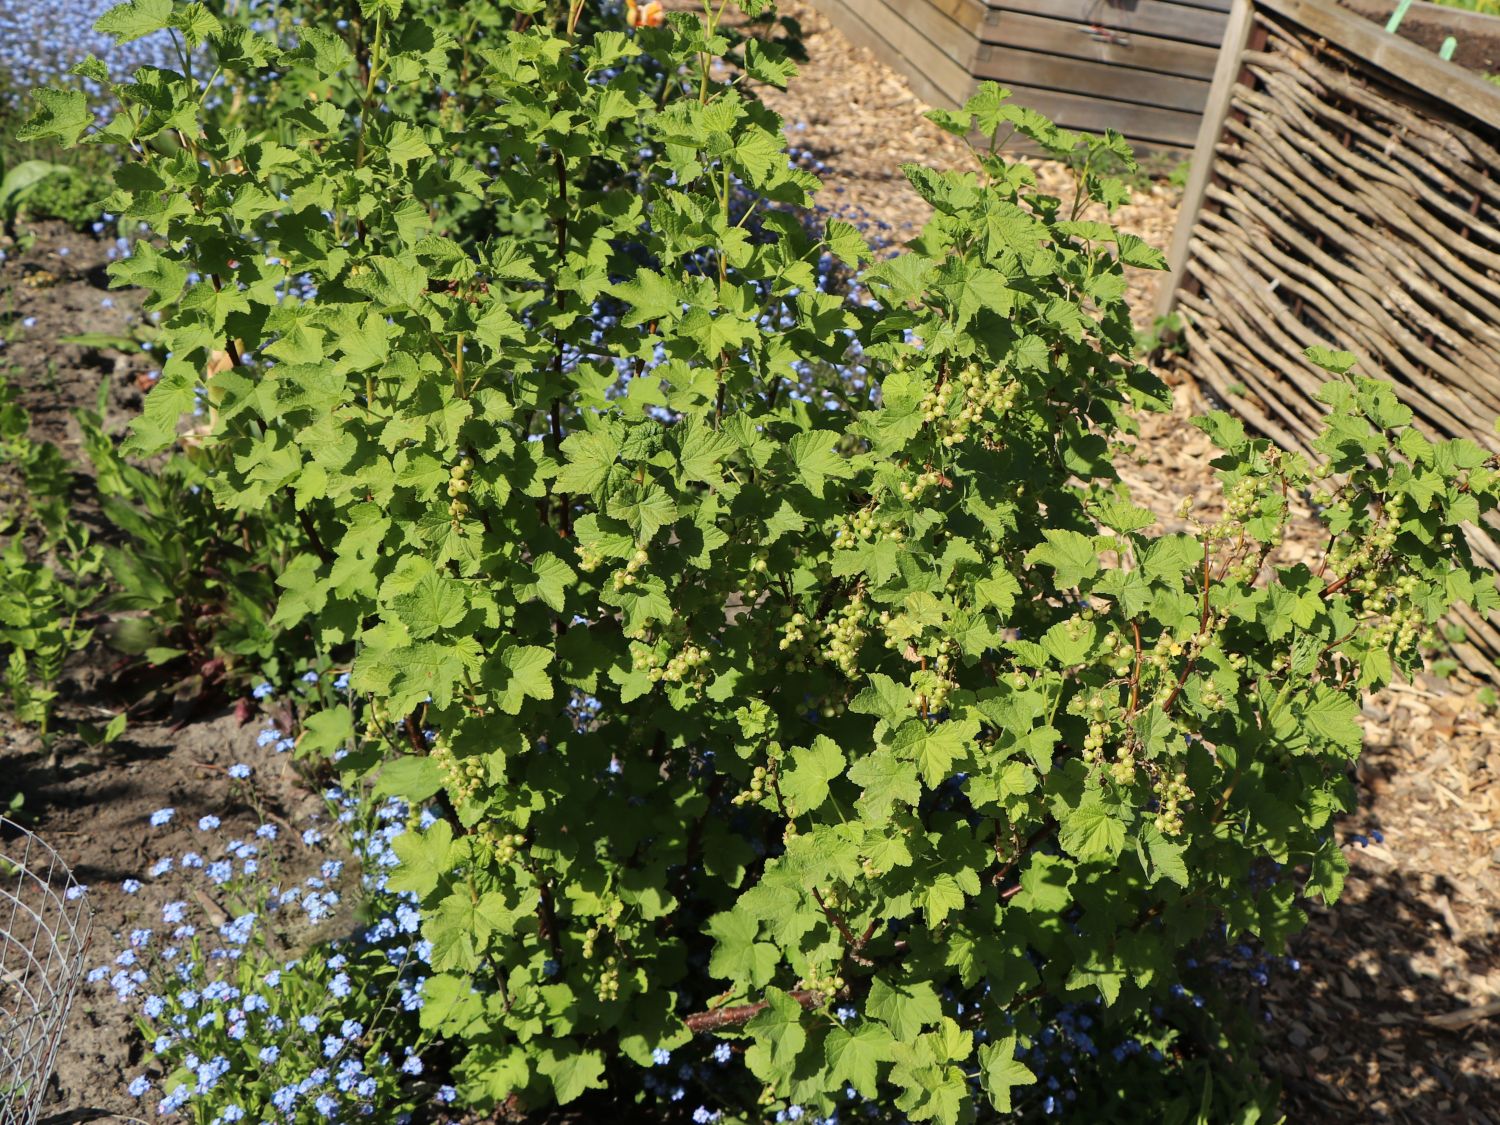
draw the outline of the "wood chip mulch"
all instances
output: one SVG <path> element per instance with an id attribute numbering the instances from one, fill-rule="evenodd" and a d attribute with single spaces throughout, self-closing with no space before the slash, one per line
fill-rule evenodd
<path id="1" fill-rule="evenodd" d="M 1500 718 L 1478 681 L 1458 675 L 1395 685 L 1366 699 L 1367 750 L 1358 767 L 1359 808 L 1341 823 L 1353 867 L 1343 898 L 1332 910 L 1310 908 L 1311 925 L 1293 944 L 1301 972 L 1280 971 L 1252 1002 L 1269 1015 L 1263 1061 L 1284 1087 L 1288 1122 L 1500 1125 Z M 805 2 L 786 2 L 780 9 L 801 21 L 810 58 L 788 92 L 762 92 L 784 120 L 790 141 L 823 165 L 821 205 L 899 243 L 917 233 L 930 212 L 899 171 L 908 160 L 961 168 L 969 162 L 961 143 L 921 117 L 925 107 L 901 76 L 846 39 Z M 1211 516 L 1219 504 L 1209 441 L 1186 421 L 1206 405 L 1192 383 L 1183 383 L 1171 415 L 1145 420 L 1135 463 L 1121 466 L 1126 479 L 1169 529 L 1179 523 L 1172 514 L 1182 497 L 1193 496 L 1199 517 Z M 1158 182 L 1114 216 L 1119 226 L 1165 249 L 1175 221 L 1180 193 Z M 1129 289 L 1133 306 L 1147 322 L 1162 275 L 1136 272 Z M 1052 162 L 1031 160 L 1043 189 L 1066 198 L 1072 181 L 1070 169 Z M 1283 550 L 1288 561 L 1322 550 L 1304 523 Z"/>

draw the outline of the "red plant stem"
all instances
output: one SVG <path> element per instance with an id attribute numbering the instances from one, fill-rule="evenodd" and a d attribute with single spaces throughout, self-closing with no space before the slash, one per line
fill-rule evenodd
<path id="1" fill-rule="evenodd" d="M 771 1006 L 769 1000 L 755 1003 L 704 1011 L 688 1015 L 684 1022 L 689 1031 L 695 1034 L 705 1034 L 725 1028 L 742 1026 Z M 796 990 L 788 994 L 806 1009 L 814 1008 L 826 994 L 809 990 Z"/>

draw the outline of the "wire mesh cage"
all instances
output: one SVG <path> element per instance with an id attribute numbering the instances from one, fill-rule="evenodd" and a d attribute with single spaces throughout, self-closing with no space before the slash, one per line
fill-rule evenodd
<path id="1" fill-rule="evenodd" d="M 57 853 L 26 828 L 0 816 L 0 1125 L 33 1125 L 39 1114 L 66 1018 L 83 973 L 83 959 L 92 919 L 82 888 Z"/>

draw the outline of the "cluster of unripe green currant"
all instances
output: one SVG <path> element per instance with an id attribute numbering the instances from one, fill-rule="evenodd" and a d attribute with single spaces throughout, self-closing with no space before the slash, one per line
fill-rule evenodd
<path id="1" fill-rule="evenodd" d="M 835 665 L 848 677 L 853 678 L 859 673 L 859 651 L 868 634 L 865 625 L 868 614 L 868 606 L 861 592 L 857 592 L 843 607 L 827 632 L 827 638 L 823 650 L 826 659 Z"/>
<path id="2" fill-rule="evenodd" d="M 784 606 L 781 611 L 786 619 L 781 629 L 777 648 L 786 655 L 786 667 L 792 671 L 802 672 L 808 669 L 819 654 L 823 629 L 820 623 L 800 610 L 795 610 L 789 606 Z"/>
<path id="3" fill-rule="evenodd" d="M 913 705 L 920 710 L 924 708 L 929 712 L 941 710 L 957 685 L 953 678 L 954 666 L 959 657 L 959 644 L 950 637 L 942 637 L 931 640 L 907 637 L 900 633 L 892 633 L 889 628 L 894 618 L 890 612 L 882 610 L 876 619 L 884 634 L 884 645 L 911 658 L 913 653 L 925 653 L 926 667 L 915 673 L 911 683 Z"/>
<path id="4" fill-rule="evenodd" d="M 466 498 L 470 488 L 468 475 L 474 466 L 473 458 L 466 456 L 450 467 L 450 477 L 447 487 L 447 493 L 450 498 L 449 513 L 454 525 L 459 524 L 468 512 L 469 508 Z"/>
<path id="5" fill-rule="evenodd" d="M 614 898 L 598 922 L 584 933 L 581 942 L 582 960 L 592 963 L 601 938 L 614 943 L 614 936 L 623 915 L 624 903 L 618 898 Z M 598 999 L 606 1001 L 616 999 L 619 993 L 619 974 L 617 958 L 611 953 L 605 960 L 600 976 L 597 991 Z"/>
<path id="6" fill-rule="evenodd" d="M 596 990 L 596 994 L 599 1000 L 606 1002 L 618 999 L 620 990 L 620 978 L 618 958 L 612 954 L 605 958 L 599 977 Z"/>
<path id="7" fill-rule="evenodd" d="M 503 832 L 499 826 L 486 822 L 476 830 L 476 834 L 487 847 L 498 862 L 505 864 L 513 862 L 520 848 L 524 847 L 527 841 L 523 834 L 516 832 Z"/>
<path id="8" fill-rule="evenodd" d="M 627 561 L 625 567 L 614 572 L 612 579 L 615 591 L 621 591 L 635 584 L 637 575 L 641 569 L 645 567 L 649 561 L 649 554 L 644 548 L 639 546 Z"/>
<path id="9" fill-rule="evenodd" d="M 482 760 L 478 758 L 459 759 L 445 742 L 440 739 L 431 748 L 429 756 L 438 768 L 446 789 L 456 802 L 472 801 L 476 799 L 487 775 L 487 770 Z"/>
<path id="10" fill-rule="evenodd" d="M 710 654 L 705 648 L 690 642 L 684 642 L 664 660 L 657 648 L 643 644 L 632 645 L 632 666 L 635 671 L 644 671 L 653 683 L 663 682 L 691 686 L 701 686 L 706 677 L 704 667 L 708 662 Z"/>
<path id="11" fill-rule="evenodd" d="M 751 779 L 747 787 L 733 797 L 731 803 L 735 805 L 751 805 L 761 803 L 772 789 L 776 764 L 774 757 L 770 769 L 759 764 L 753 769 Z"/>
<path id="12" fill-rule="evenodd" d="M 826 972 L 815 966 L 810 968 L 806 976 L 799 979 L 796 986 L 799 990 L 803 990 L 825 996 L 835 996 L 842 992 L 846 986 L 846 979 L 834 968 Z M 832 895 L 824 895 L 824 902 L 832 909 L 839 909 Z"/>
<path id="13" fill-rule="evenodd" d="M 928 491 L 942 483 L 945 479 L 942 473 L 934 469 L 928 469 L 919 474 L 911 481 L 900 481 L 897 490 L 902 500 L 908 503 L 917 503 L 921 501 Z"/>
<path id="14" fill-rule="evenodd" d="M 1154 822 L 1155 826 L 1164 836 L 1179 836 L 1183 829 L 1182 805 L 1192 799 L 1193 794 L 1188 785 L 1185 773 L 1180 771 L 1170 774 L 1163 773 L 1155 786 L 1159 807 Z"/>
<path id="15" fill-rule="evenodd" d="M 833 543 L 834 549 L 853 549 L 866 543 L 889 540 L 898 543 L 904 541 L 905 533 L 901 517 L 895 513 L 882 517 L 874 507 L 865 507 L 838 519 L 835 524 Z"/>
<path id="16" fill-rule="evenodd" d="M 1077 710 L 1084 716 L 1088 724 L 1080 753 L 1081 760 L 1091 769 L 1101 767 L 1106 769 L 1116 784 L 1126 786 L 1134 784 L 1136 777 L 1135 750 L 1130 730 L 1121 724 L 1116 713 L 1118 702 L 1110 689 L 1102 688 L 1087 692 Z M 1111 745 L 1115 747 L 1113 760 L 1106 762 L 1105 748 Z"/>
<path id="17" fill-rule="evenodd" d="M 1340 536 L 1328 554 L 1328 571 L 1333 581 L 1343 581 L 1365 612 L 1382 615 L 1385 619 L 1371 626 L 1373 643 L 1385 647 L 1393 646 L 1398 654 L 1413 654 L 1423 645 L 1436 643 L 1436 635 L 1429 625 L 1425 613 L 1413 602 L 1422 584 L 1416 575 L 1398 573 L 1388 564 L 1394 556 L 1399 524 L 1404 515 L 1406 498 L 1398 494 L 1382 500 L 1385 519 L 1362 536 Z M 1347 499 L 1320 494 L 1313 499 L 1331 501 L 1331 506 L 1347 517 L 1353 510 Z M 1451 532 L 1444 532 L 1441 541 L 1444 548 L 1452 546 Z"/>
<path id="18" fill-rule="evenodd" d="M 976 364 L 969 364 L 951 379 L 941 381 L 927 392 L 919 406 L 924 422 L 937 428 L 940 442 L 949 447 L 959 444 L 973 424 L 986 422 L 986 415 L 1002 415 L 1012 406 L 1020 388 L 1018 383 L 1010 379 L 998 368 L 985 371 Z M 956 399 L 959 408 L 953 410 Z"/>

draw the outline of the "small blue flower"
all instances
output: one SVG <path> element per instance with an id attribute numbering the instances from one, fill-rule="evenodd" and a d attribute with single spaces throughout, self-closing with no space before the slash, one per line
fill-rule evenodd
<path id="1" fill-rule="evenodd" d="M 229 777 L 238 780 L 244 780 L 251 776 L 251 768 L 248 764 L 242 763 L 235 763 L 229 767 L 227 772 Z"/>
<path id="2" fill-rule="evenodd" d="M 211 813 L 200 818 L 197 826 L 199 831 L 210 831 L 220 827 L 221 822 L 219 817 Z"/>
<path id="3" fill-rule="evenodd" d="M 258 700 L 262 700 L 267 698 L 274 694 L 274 688 L 269 682 L 263 682 L 254 688 L 252 693 L 254 698 Z"/>
<path id="4" fill-rule="evenodd" d="M 128 895 L 132 895 L 137 893 L 141 889 L 142 885 L 139 881 L 133 878 L 128 878 L 122 882 L 121 887 L 122 892 Z"/>
<path id="5" fill-rule="evenodd" d="M 652 1051 L 652 1058 L 655 1065 L 664 1066 L 670 1062 L 671 1053 L 669 1049 L 658 1047 Z"/>
<path id="6" fill-rule="evenodd" d="M 175 814 L 175 809 L 170 807 L 157 810 L 150 815 L 150 824 L 154 827 L 159 827 L 168 824 L 173 818 Z"/>
<path id="7" fill-rule="evenodd" d="M 143 1074 L 133 1079 L 129 1084 L 127 1088 L 129 1093 L 134 1097 L 139 1098 L 149 1091 L 151 1087 L 151 1083 Z"/>

